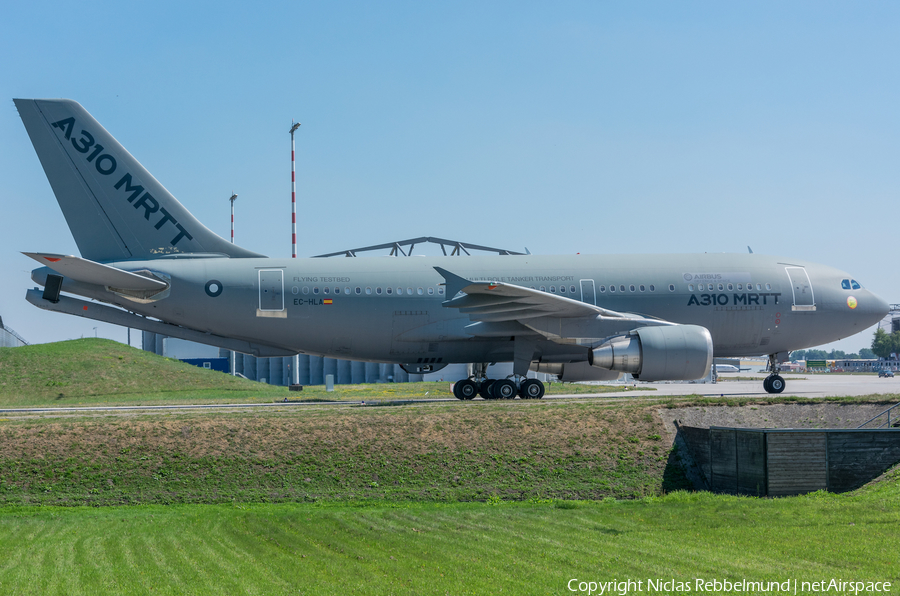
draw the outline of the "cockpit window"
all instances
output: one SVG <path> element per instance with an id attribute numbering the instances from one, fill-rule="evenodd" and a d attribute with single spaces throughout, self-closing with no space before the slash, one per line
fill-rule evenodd
<path id="1" fill-rule="evenodd" d="M 856 290 L 860 289 L 861 287 L 861 285 L 855 280 L 851 280 L 851 289 Z"/>
<path id="2" fill-rule="evenodd" d="M 850 290 L 851 288 L 849 279 L 843 279 L 841 283 L 841 285 L 842 289 L 846 290 Z"/>

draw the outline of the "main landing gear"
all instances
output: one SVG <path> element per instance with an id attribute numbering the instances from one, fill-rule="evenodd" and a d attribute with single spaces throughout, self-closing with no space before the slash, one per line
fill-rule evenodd
<path id="1" fill-rule="evenodd" d="M 763 381 L 763 387 L 767 393 L 779 394 L 784 391 L 786 384 L 784 379 L 778 374 L 780 371 L 780 363 L 776 354 L 769 355 L 769 369 L 772 373 Z"/>
<path id="2" fill-rule="evenodd" d="M 480 395 L 484 400 L 503 399 L 514 399 L 517 395 L 523 399 L 540 399 L 544 396 L 545 390 L 544 384 L 539 380 L 525 378 L 514 375 L 510 378 L 493 380 L 486 377 L 487 363 L 475 364 L 473 376 L 454 383 L 453 391 L 455 398 L 462 400 L 470 400 Z"/>

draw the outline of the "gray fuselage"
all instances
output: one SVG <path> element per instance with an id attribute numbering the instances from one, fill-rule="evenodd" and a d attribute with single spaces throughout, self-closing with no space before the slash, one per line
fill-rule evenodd
<path id="1" fill-rule="evenodd" d="M 433 268 L 437 265 L 472 281 L 497 281 L 538 289 L 615 311 L 705 327 L 712 333 L 715 355 L 727 357 L 778 353 L 820 345 L 852 335 L 878 322 L 889 308 L 883 300 L 862 287 L 843 289 L 852 276 L 829 266 L 757 254 L 698 254 L 680 255 L 473 256 L 467 257 L 380 257 L 308 259 L 234 258 L 165 258 L 109 264 L 130 271 L 146 269 L 169 278 L 170 288 L 163 296 L 145 303 L 70 283 L 62 289 L 117 304 L 135 312 L 200 331 L 309 354 L 357 360 L 385 362 L 488 362 L 513 360 L 513 337 L 474 337 L 465 329 L 472 321 L 456 309 L 444 307 L 444 278 Z M 581 346 L 544 340 L 538 343 L 535 360 L 562 362 L 584 360 L 588 351 Z"/>

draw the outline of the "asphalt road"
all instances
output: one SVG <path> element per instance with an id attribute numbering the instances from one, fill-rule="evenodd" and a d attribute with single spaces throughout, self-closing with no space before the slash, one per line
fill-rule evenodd
<path id="1" fill-rule="evenodd" d="M 544 400 L 640 397 L 646 398 L 673 395 L 697 395 L 705 397 L 767 397 L 761 383 L 766 375 L 754 375 L 754 380 L 731 380 L 739 377 L 747 379 L 748 373 L 723 374 L 720 381 L 714 384 L 692 383 L 637 383 L 636 390 L 613 394 L 607 393 L 545 396 Z M 900 395 L 900 378 L 879 378 L 875 375 L 824 374 L 809 375 L 784 375 L 787 387 L 781 395 L 814 398 L 837 396 Z M 0 409 L 2 415 L 22 415 L 39 414 L 62 415 L 89 415 L 94 413 L 171 412 L 182 410 L 233 410 L 322 406 L 365 406 L 366 402 L 350 401 L 318 402 L 278 402 L 259 404 L 198 404 L 122 406 L 46 407 Z M 448 402 L 458 402 L 454 399 L 412 399 L 409 403 Z M 385 402 L 369 402 L 369 406 L 376 406 Z"/>
<path id="2" fill-rule="evenodd" d="M 892 378 L 880 378 L 871 374 L 783 374 L 787 386 L 781 396 L 793 396 L 809 398 L 840 396 L 858 396 L 878 394 L 883 395 L 900 394 L 900 377 Z M 729 373 L 720 375 L 720 382 L 713 384 L 687 383 L 653 383 L 637 384 L 641 387 L 654 387 L 654 395 L 687 395 L 739 397 L 764 397 L 768 395 L 762 385 L 765 374 L 753 375 L 755 380 L 731 380 L 738 378 L 747 378 L 749 373 Z M 616 396 L 648 396 L 646 391 L 616 393 Z"/>

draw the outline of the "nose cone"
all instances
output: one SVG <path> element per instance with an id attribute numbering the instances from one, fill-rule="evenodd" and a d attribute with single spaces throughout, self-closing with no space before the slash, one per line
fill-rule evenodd
<path id="1" fill-rule="evenodd" d="M 868 325 L 874 325 L 883 319 L 890 312 L 890 307 L 888 303 L 880 297 L 868 291 L 866 291 L 859 302 L 857 308 L 860 316 L 865 316 L 871 321 Z"/>

